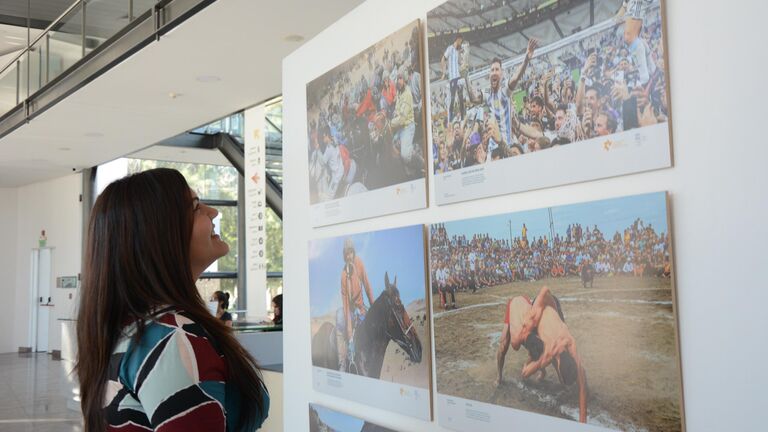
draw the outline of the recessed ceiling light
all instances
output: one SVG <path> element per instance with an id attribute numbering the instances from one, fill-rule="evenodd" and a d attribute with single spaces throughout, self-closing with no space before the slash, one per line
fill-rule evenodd
<path id="1" fill-rule="evenodd" d="M 168 95 L 168 97 L 172 99 L 177 99 L 175 98 L 179 97 L 183 95 L 180 93 L 173 92 L 169 92 Z"/>
<path id="2" fill-rule="evenodd" d="M 63 151 L 69 151 L 72 149 L 69 147 L 59 147 L 58 150 Z"/>
<path id="3" fill-rule="evenodd" d="M 219 76 L 211 75 L 204 75 L 196 77 L 197 82 L 208 83 L 221 81 L 221 79 Z"/>
<path id="4" fill-rule="evenodd" d="M 286 36 L 283 39 L 288 42 L 300 42 L 304 40 L 304 36 L 297 34 L 290 34 Z"/>
<path id="5" fill-rule="evenodd" d="M 94 138 L 103 137 L 104 135 L 104 134 L 99 132 L 88 132 L 83 135 L 90 138 Z"/>

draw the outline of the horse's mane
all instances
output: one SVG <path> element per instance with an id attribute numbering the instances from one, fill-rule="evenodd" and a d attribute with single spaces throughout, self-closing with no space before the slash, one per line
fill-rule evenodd
<path id="1" fill-rule="evenodd" d="M 389 296 L 386 289 L 382 291 L 371 306 L 366 315 L 366 321 L 370 320 L 368 319 L 378 320 L 381 315 L 385 312 L 386 304 L 386 298 Z"/>

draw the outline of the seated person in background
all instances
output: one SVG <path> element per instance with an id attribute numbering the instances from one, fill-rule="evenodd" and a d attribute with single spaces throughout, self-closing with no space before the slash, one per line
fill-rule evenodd
<path id="1" fill-rule="evenodd" d="M 275 326 L 282 326 L 283 320 L 283 311 L 282 298 L 282 294 L 279 294 L 272 299 L 271 305 L 274 312 L 274 317 L 272 321 Z"/>
<path id="2" fill-rule="evenodd" d="M 229 306 L 229 302 L 230 294 L 226 292 L 220 291 L 215 291 L 212 295 L 210 299 L 211 303 L 215 302 L 217 303 L 215 315 L 218 318 L 228 327 L 232 327 L 233 323 L 232 317 L 230 313 L 226 311 Z"/>

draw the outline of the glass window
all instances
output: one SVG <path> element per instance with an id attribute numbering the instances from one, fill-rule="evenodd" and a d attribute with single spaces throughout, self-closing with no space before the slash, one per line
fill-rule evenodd
<path id="1" fill-rule="evenodd" d="M 191 131 L 193 133 L 211 135 L 223 132 L 228 133 L 242 142 L 244 131 L 244 114 L 240 112 L 216 121 Z"/>
<path id="2" fill-rule="evenodd" d="M 233 312 L 237 310 L 238 292 L 237 279 L 222 279 L 200 278 L 196 284 L 199 292 L 204 301 L 208 302 L 213 293 L 217 291 L 223 291 L 230 294 L 230 299 L 228 311 Z M 237 321 L 237 315 L 233 313 L 233 319 Z"/>
<path id="3" fill-rule="evenodd" d="M 191 188 L 195 190 L 201 199 L 210 200 L 225 200 L 238 201 L 238 172 L 234 167 L 176 162 L 136 159 L 128 159 L 128 174 L 139 172 L 160 167 L 176 169 L 183 174 Z"/>
<path id="4" fill-rule="evenodd" d="M 277 295 L 282 294 L 283 290 L 283 281 L 282 277 L 277 278 L 267 278 L 267 312 L 272 318 L 274 311 L 271 305 L 271 299 Z"/>
<path id="5" fill-rule="evenodd" d="M 266 246 L 267 266 L 267 272 L 278 272 L 282 273 L 283 269 L 283 225 L 282 221 L 275 213 L 272 209 L 268 207 L 266 213 L 266 218 L 267 242 Z"/>
<path id="6" fill-rule="evenodd" d="M 267 297 L 266 301 L 268 313 L 272 314 L 271 298 L 283 292 L 283 281 L 282 277 L 283 267 L 283 228 L 282 221 L 272 209 L 268 208 L 266 214 L 266 228 L 267 232 L 266 241 L 267 270 L 268 274 L 267 283 Z M 265 105 L 266 127 L 266 172 L 282 187 L 283 170 L 282 159 L 283 140 L 282 127 L 282 99 L 279 98 Z"/>
<path id="7" fill-rule="evenodd" d="M 282 188 L 282 178 L 283 174 L 282 157 L 283 136 L 282 131 L 282 100 L 280 99 L 275 102 L 270 104 L 265 107 L 266 117 L 266 134 L 265 138 L 266 144 L 266 171 Z"/>
<path id="8" fill-rule="evenodd" d="M 237 207 L 223 206 L 214 206 L 219 212 L 219 216 L 213 221 L 216 225 L 215 230 L 223 241 L 229 245 L 229 253 L 225 256 L 221 258 L 211 266 L 216 266 L 215 270 L 210 268 L 206 271 L 229 272 L 238 272 L 238 211 Z"/>

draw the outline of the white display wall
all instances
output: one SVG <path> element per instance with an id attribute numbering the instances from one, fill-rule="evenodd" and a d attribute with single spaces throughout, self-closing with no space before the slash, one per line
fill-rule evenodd
<path id="1" fill-rule="evenodd" d="M 768 4 L 754 0 L 731 4 L 666 1 L 666 12 L 672 110 L 674 168 L 437 207 L 432 193 L 427 209 L 315 229 L 311 228 L 307 176 L 306 83 L 414 19 L 426 19 L 426 12 L 443 1 L 369 0 L 283 60 L 284 125 L 284 228 L 285 304 L 287 312 L 284 328 L 285 412 L 297 413 L 285 418 L 285 431 L 308 431 L 307 404 L 313 401 L 401 431 L 442 431 L 436 421 L 426 422 L 319 393 L 312 390 L 307 254 L 307 242 L 311 239 L 385 228 L 458 219 L 665 190 L 670 192 L 675 254 L 678 317 L 684 391 L 685 420 L 688 431 L 764 430 L 762 415 L 768 375 L 760 360 L 768 356 L 767 315 L 768 285 L 762 276 L 768 257 L 765 247 L 768 236 L 768 175 L 765 168 L 768 156 L 762 125 L 765 95 L 762 71 L 768 67 L 768 51 L 762 48 L 762 20 L 768 13 Z M 587 431 L 584 425 L 521 412 L 518 426 L 525 430 Z"/>

